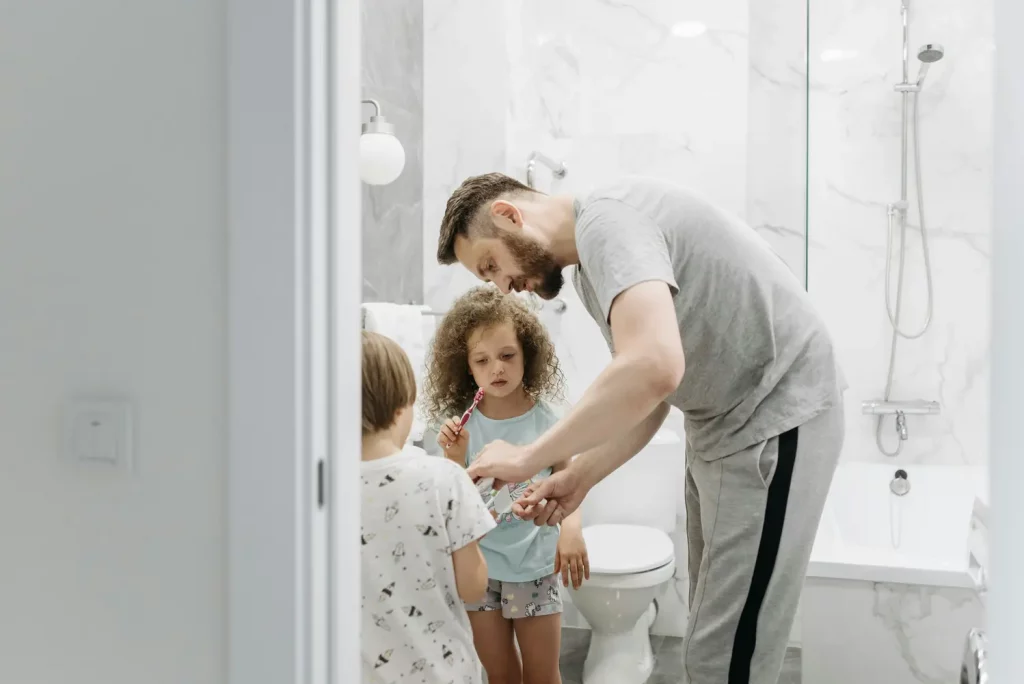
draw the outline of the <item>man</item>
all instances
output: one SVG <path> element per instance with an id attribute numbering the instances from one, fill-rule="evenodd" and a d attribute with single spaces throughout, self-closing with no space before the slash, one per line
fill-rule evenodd
<path id="1" fill-rule="evenodd" d="M 466 179 L 448 201 L 439 237 L 438 263 L 459 263 L 504 291 L 530 291 L 552 299 L 563 285 L 562 267 L 573 265 L 574 286 L 613 350 L 613 359 L 567 415 L 532 445 L 488 444 L 470 470 L 472 476 L 520 482 L 552 464 L 578 454 L 571 467 L 535 486 L 517 505 L 517 512 L 542 524 L 556 524 L 579 505 L 589 489 L 640 450 L 659 428 L 672 404 L 683 411 L 686 423 L 686 492 L 690 617 L 683 649 L 687 682 L 777 682 L 817 526 L 843 441 L 842 385 L 829 335 L 800 284 L 783 263 L 747 225 L 687 190 L 652 180 L 628 179 L 579 198 L 543 195 L 500 173 Z"/>

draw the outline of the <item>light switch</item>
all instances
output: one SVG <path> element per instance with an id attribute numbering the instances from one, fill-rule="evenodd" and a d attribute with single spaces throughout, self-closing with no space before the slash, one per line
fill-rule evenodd
<path id="1" fill-rule="evenodd" d="M 131 470 L 133 466 L 132 441 L 132 415 L 130 403 L 123 401 L 98 400 L 76 400 L 70 405 L 65 427 L 68 456 L 76 462 L 103 465 Z"/>

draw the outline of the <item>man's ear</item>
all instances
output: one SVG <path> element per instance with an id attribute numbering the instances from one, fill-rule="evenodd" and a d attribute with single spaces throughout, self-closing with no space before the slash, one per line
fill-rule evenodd
<path id="1" fill-rule="evenodd" d="M 492 202 L 490 209 L 490 217 L 495 227 L 508 231 L 515 232 L 521 231 L 523 227 L 523 218 L 519 208 L 510 202 L 500 199 Z"/>

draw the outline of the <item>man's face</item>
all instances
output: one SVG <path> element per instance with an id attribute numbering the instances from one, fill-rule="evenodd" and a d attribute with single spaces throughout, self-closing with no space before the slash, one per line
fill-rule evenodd
<path id="1" fill-rule="evenodd" d="M 521 233 L 499 229 L 494 237 L 473 237 L 459 236 L 455 243 L 455 254 L 461 264 L 483 281 L 495 283 L 503 293 L 528 291 L 548 300 L 555 298 L 564 284 L 562 270 L 551 253 L 534 240 Z"/>

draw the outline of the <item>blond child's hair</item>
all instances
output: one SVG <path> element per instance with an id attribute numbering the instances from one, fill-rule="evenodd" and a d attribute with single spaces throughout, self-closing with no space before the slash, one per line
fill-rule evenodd
<path id="1" fill-rule="evenodd" d="M 362 336 L 362 435 L 366 436 L 390 428 L 395 422 L 398 411 L 411 405 L 416 401 L 416 382 L 411 364 L 404 350 L 393 340 L 378 333 L 363 331 Z"/>

